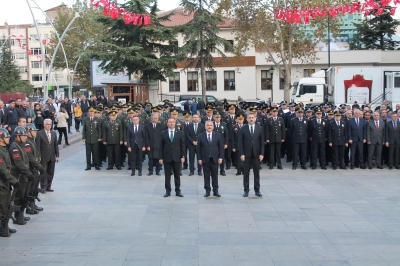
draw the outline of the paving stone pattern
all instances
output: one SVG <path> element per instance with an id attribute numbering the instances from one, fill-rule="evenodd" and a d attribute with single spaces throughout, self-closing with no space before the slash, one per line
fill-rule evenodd
<path id="1" fill-rule="evenodd" d="M 355 265 L 359 266 L 378 265 L 400 265 L 400 171 L 396 170 L 306 170 L 291 170 L 290 164 L 284 165 L 284 171 L 261 169 L 261 189 L 263 199 L 243 198 L 242 177 L 236 177 L 234 169 L 227 171 L 227 176 L 219 178 L 221 199 L 204 199 L 203 178 L 198 176 L 189 177 L 186 169 L 182 178 L 182 191 L 184 198 L 174 197 L 164 198 L 164 176 L 148 176 L 145 169 L 142 177 L 131 177 L 126 167 L 122 170 L 85 171 L 85 151 L 81 142 L 62 149 L 61 155 L 62 161 L 57 164 L 54 185 L 55 192 L 42 195 L 40 206 L 44 207 L 44 211 L 34 216 L 26 226 L 11 225 L 19 231 L 9 238 L 0 238 L 0 265 L 151 265 L 229 265 L 279 266 L 284 265 Z"/>

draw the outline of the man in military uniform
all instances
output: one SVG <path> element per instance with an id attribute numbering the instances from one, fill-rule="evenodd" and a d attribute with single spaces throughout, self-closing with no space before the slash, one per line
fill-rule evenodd
<path id="1" fill-rule="evenodd" d="M 10 236 L 10 233 L 15 233 L 17 230 L 9 228 L 9 232 L 4 232 L 7 227 L 9 220 L 5 220 L 7 210 L 10 203 L 11 197 L 10 185 L 12 185 L 13 189 L 17 189 L 20 185 L 18 181 L 15 176 L 11 175 L 10 171 L 11 169 L 11 161 L 8 150 L 7 151 L 6 147 L 9 143 L 11 137 L 8 131 L 4 128 L 0 128 L 0 236 Z"/>
<path id="2" fill-rule="evenodd" d="M 264 126 L 265 127 L 266 141 L 269 145 L 270 154 L 269 155 L 269 169 L 271 170 L 275 164 L 275 160 L 277 164 L 277 168 L 282 170 L 281 155 L 281 143 L 285 142 L 285 137 L 286 131 L 284 122 L 283 118 L 278 116 L 278 108 L 274 107 L 272 110 L 272 118 L 268 118 Z"/>
<path id="3" fill-rule="evenodd" d="M 98 141 L 99 157 L 99 167 L 102 167 L 102 162 L 104 161 L 105 163 L 107 156 L 107 152 L 106 145 L 104 145 L 101 139 Z M 99 107 L 98 107 L 95 112 L 95 116 L 98 120 L 99 127 L 101 131 L 101 135 L 102 134 L 103 122 L 104 124 L 105 118 L 103 114 L 103 109 Z"/>
<path id="4" fill-rule="evenodd" d="M 122 170 L 121 167 L 121 157 L 120 146 L 123 142 L 124 137 L 123 136 L 123 130 L 120 122 L 116 121 L 116 112 L 112 110 L 109 114 L 110 121 L 105 122 L 103 125 L 103 130 L 102 134 L 103 140 L 103 144 L 108 146 L 107 147 L 108 166 L 107 170 L 113 169 L 114 163 L 118 170 Z"/>
<path id="5" fill-rule="evenodd" d="M 211 106 L 207 106 L 209 107 L 206 107 L 206 116 L 203 117 L 201 121 L 204 125 L 206 121 L 214 121 L 213 112 L 213 110 Z"/>
<path id="6" fill-rule="evenodd" d="M 328 123 L 322 119 L 322 112 L 319 108 L 316 111 L 316 118 L 311 120 L 309 124 L 309 130 L 308 134 L 311 142 L 311 166 L 312 170 L 316 169 L 317 162 L 317 158 L 319 158 L 321 169 L 327 170 L 326 166 L 325 153 L 325 143 L 327 139 L 327 135 Z"/>
<path id="7" fill-rule="evenodd" d="M 292 104 L 289 104 L 290 111 L 286 113 L 284 117 L 284 121 L 286 129 L 286 137 L 285 141 L 286 151 L 286 162 L 292 162 L 292 153 L 293 149 L 292 144 L 292 132 L 289 131 L 291 122 L 296 116 L 296 111 L 295 113 L 296 106 L 295 108 L 296 104 L 294 103 L 290 103 Z"/>
<path id="8" fill-rule="evenodd" d="M 34 177 L 32 181 L 27 189 L 27 194 L 32 198 L 29 203 L 29 207 L 26 212 L 28 214 L 36 214 L 40 211 L 43 211 L 43 208 L 36 205 L 34 197 L 36 197 L 35 192 L 39 185 L 40 177 L 44 172 L 44 167 L 40 164 L 41 156 L 39 151 L 37 148 L 35 141 L 37 130 L 34 124 L 28 122 L 25 126 L 28 136 L 27 140 L 24 144 L 25 150 L 28 156 L 29 160 L 30 169 Z"/>
<path id="9" fill-rule="evenodd" d="M 293 158 L 292 170 L 296 170 L 299 158 L 300 158 L 300 162 L 302 170 L 307 170 L 306 164 L 307 160 L 307 152 L 308 130 L 308 126 L 309 120 L 303 118 L 303 114 L 304 116 L 304 111 L 300 106 L 297 111 L 298 117 L 292 119 L 290 126 L 290 131 L 292 134 Z"/>
<path id="10" fill-rule="evenodd" d="M 228 110 L 229 113 L 224 117 L 223 122 L 225 122 L 227 126 L 228 131 L 230 134 L 229 138 L 228 147 L 225 151 L 226 170 L 229 170 L 231 166 L 236 166 L 236 162 L 233 151 L 232 152 L 233 146 L 233 138 L 232 134 L 233 132 L 233 128 L 236 124 L 236 105 L 232 104 L 227 106 Z"/>
<path id="11" fill-rule="evenodd" d="M 102 138 L 102 133 L 101 124 L 95 114 L 96 109 L 92 106 L 89 110 L 89 117 L 86 117 L 83 121 L 82 140 L 85 144 L 86 152 L 86 158 L 87 166 L 85 170 L 91 170 L 92 165 L 91 161 L 91 157 L 93 157 L 93 164 L 96 170 L 100 170 L 99 147 L 99 142 Z"/>
<path id="12" fill-rule="evenodd" d="M 328 131 L 328 138 L 329 146 L 333 148 L 333 170 L 336 170 L 338 165 L 340 166 L 340 169 L 346 169 L 343 158 L 344 148 L 348 146 L 347 141 L 347 128 L 344 121 L 340 120 L 342 116 L 340 112 L 335 112 L 335 120 L 330 121 Z"/>
<path id="13" fill-rule="evenodd" d="M 214 122 L 214 129 L 213 131 L 220 133 L 224 144 L 224 149 L 227 149 L 229 140 L 229 132 L 227 128 L 227 125 L 223 122 L 221 122 L 221 116 L 218 112 L 214 117 L 215 121 Z M 226 176 L 225 170 L 225 166 L 224 159 L 223 161 L 220 165 L 220 175 L 222 176 Z"/>
<path id="14" fill-rule="evenodd" d="M 20 212 L 15 212 L 14 216 L 18 224 L 23 225 L 27 223 L 25 222 L 31 219 L 28 217 L 24 217 L 24 210 L 27 204 L 25 196 L 26 196 L 26 190 L 28 186 L 28 181 L 32 182 L 34 178 L 29 168 L 29 158 L 25 150 L 24 144 L 27 139 L 27 134 L 26 129 L 20 126 L 17 126 L 14 131 L 14 142 L 10 146 L 9 152 L 10 154 L 12 164 L 11 173 L 14 176 L 19 176 L 19 181 L 20 185 L 17 190 L 14 202 L 15 206 L 21 206 Z"/>
<path id="15" fill-rule="evenodd" d="M 128 166 L 127 170 L 132 170 L 132 153 L 128 152 L 127 144 L 127 140 L 126 138 L 128 129 L 133 123 L 133 117 L 135 116 L 135 112 L 132 108 L 127 111 L 127 117 L 123 120 L 124 138 L 124 149 L 127 153 L 128 161 Z"/>
<path id="16" fill-rule="evenodd" d="M 238 144 L 239 138 L 239 132 L 244 125 L 244 116 L 243 114 L 239 114 L 236 119 L 237 123 L 237 124 L 232 127 L 232 134 L 231 134 L 233 138 L 232 143 L 232 150 L 236 159 L 236 170 L 237 168 L 236 176 L 238 176 L 242 174 L 243 170 L 243 165 L 239 155 L 238 148 L 239 148 Z"/>

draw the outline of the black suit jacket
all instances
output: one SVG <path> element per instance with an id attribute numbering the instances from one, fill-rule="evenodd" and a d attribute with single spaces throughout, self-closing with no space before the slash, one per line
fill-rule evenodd
<path id="1" fill-rule="evenodd" d="M 399 144 L 400 144 L 400 125 L 399 121 L 394 122 L 397 124 L 396 129 L 395 131 L 394 129 L 392 120 L 388 122 L 386 122 L 385 133 L 385 142 L 387 142 L 391 145 L 396 143 Z"/>
<path id="2" fill-rule="evenodd" d="M 356 122 L 355 118 L 351 118 L 353 119 L 348 120 L 347 127 L 347 134 L 348 140 L 352 140 L 354 142 L 363 141 L 363 139 L 366 139 L 366 125 L 365 127 L 366 122 L 365 122 L 364 118 L 359 118 L 359 126 L 358 128 Z"/>
<path id="3" fill-rule="evenodd" d="M 165 160 L 163 161 L 167 163 L 174 162 L 180 162 L 181 158 L 184 158 L 186 154 L 185 141 L 184 134 L 183 132 L 176 129 L 175 129 L 173 142 L 171 142 L 169 134 L 169 129 L 167 129 L 161 132 L 160 141 L 160 150 L 159 159 Z"/>
<path id="4" fill-rule="evenodd" d="M 158 158 L 159 154 L 159 149 L 160 137 L 161 133 L 164 129 L 164 127 L 161 123 L 157 123 L 155 128 L 153 128 L 153 123 L 151 122 L 145 126 L 145 128 L 146 134 L 145 132 L 146 139 L 145 144 L 146 142 L 146 147 L 150 147 L 150 151 L 147 151 L 149 158 Z"/>
<path id="5" fill-rule="evenodd" d="M 345 145 L 347 142 L 348 137 L 347 134 L 348 134 L 346 124 L 342 119 L 340 122 L 340 126 L 338 126 L 336 121 L 334 120 L 329 122 L 328 131 L 328 143 L 332 143 L 332 145 Z"/>
<path id="6" fill-rule="evenodd" d="M 41 155 L 41 161 L 44 162 L 50 162 L 48 161 L 54 162 L 56 161 L 56 157 L 59 157 L 59 152 L 58 145 L 57 136 L 55 131 L 50 131 L 51 133 L 51 140 L 49 144 L 49 142 L 45 131 L 44 129 L 39 131 L 38 132 L 35 141 L 38 149 Z"/>
<path id="7" fill-rule="evenodd" d="M 204 133 L 199 134 L 198 139 L 198 143 L 196 149 L 197 156 L 198 160 L 202 160 L 203 163 L 208 163 L 210 159 L 211 158 L 212 158 L 214 163 L 218 163 L 218 159 L 224 159 L 224 142 L 221 135 L 218 133 L 213 131 L 211 137 L 211 145 L 208 141 L 207 131 L 202 132 Z"/>
<path id="8" fill-rule="evenodd" d="M 133 124 L 131 125 L 130 125 L 127 131 L 126 139 L 127 141 L 127 147 L 129 147 L 133 148 L 135 144 L 136 143 L 139 148 L 140 149 L 142 149 L 144 146 L 145 148 L 145 138 L 146 140 L 145 131 L 145 127 L 142 125 L 137 125 L 137 131 L 135 134 L 134 129 L 135 126 Z"/>
<path id="9" fill-rule="evenodd" d="M 247 125 L 243 126 L 240 131 L 239 129 L 238 144 L 239 156 L 245 155 L 246 158 L 250 158 L 252 154 L 256 159 L 260 155 L 264 155 L 264 135 L 263 128 L 255 123 L 254 128 L 254 132 L 253 137 L 251 136 L 250 131 L 249 125 Z"/>
<path id="10" fill-rule="evenodd" d="M 309 121 L 308 136 L 313 139 L 311 141 L 315 143 L 324 143 L 328 137 L 327 135 L 328 123 L 326 120 L 321 119 L 321 123 L 319 125 L 317 119 L 313 119 Z"/>
<path id="11" fill-rule="evenodd" d="M 194 123 L 189 124 L 186 129 L 186 137 L 188 145 L 193 146 L 193 141 L 198 141 L 198 135 L 205 131 L 205 125 L 199 122 L 197 125 L 197 131 L 195 134 L 194 127 Z"/>

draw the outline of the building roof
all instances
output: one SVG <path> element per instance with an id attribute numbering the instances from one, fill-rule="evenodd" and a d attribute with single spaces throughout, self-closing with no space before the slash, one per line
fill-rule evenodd
<path id="1" fill-rule="evenodd" d="M 163 21 L 161 24 L 165 26 L 174 26 L 183 25 L 189 22 L 193 19 L 194 15 L 193 11 L 189 13 L 184 11 L 183 7 L 179 7 L 172 10 L 166 11 L 161 11 L 158 13 L 158 17 L 164 16 L 172 13 L 174 13 L 170 16 L 168 21 Z M 220 28 L 231 28 L 231 27 L 233 20 L 231 19 L 224 18 L 224 23 L 220 25 Z"/>
<path id="2" fill-rule="evenodd" d="M 46 12 L 53 11 L 57 11 L 62 8 L 66 8 L 67 6 L 66 5 L 62 3 L 63 4 L 61 4 L 58 6 L 51 8 L 47 10 L 44 11 Z"/>

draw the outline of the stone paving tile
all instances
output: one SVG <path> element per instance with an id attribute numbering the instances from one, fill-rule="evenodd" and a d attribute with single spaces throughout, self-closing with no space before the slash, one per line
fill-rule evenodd
<path id="1" fill-rule="evenodd" d="M 250 198 L 243 198 L 242 178 L 234 175 L 235 169 L 227 171 L 227 177 L 220 177 L 220 191 L 222 198 L 204 198 L 203 178 L 198 176 L 188 177 L 188 170 L 183 171 L 182 188 L 183 198 L 172 196 L 166 199 L 162 197 L 164 193 L 164 177 L 146 175 L 131 177 L 128 170 L 94 171 L 85 171 L 84 147 L 80 142 L 61 150 L 62 161 L 57 165 L 54 183 L 55 192 L 41 195 L 44 211 L 35 216 L 24 226 L 10 225 L 19 231 L 9 238 L 0 238 L 0 265 L 167 265 L 272 265 L 277 266 L 328 265 L 400 265 L 400 179 L 397 171 L 364 171 L 357 169 L 353 171 L 291 170 L 289 164 L 284 164 L 284 171 L 261 169 L 261 187 L 262 199 L 253 198 L 252 180 Z"/>

